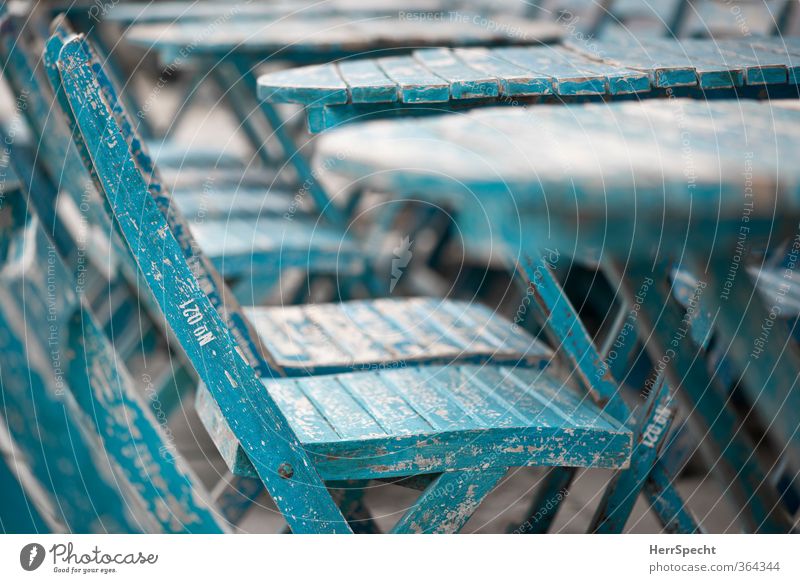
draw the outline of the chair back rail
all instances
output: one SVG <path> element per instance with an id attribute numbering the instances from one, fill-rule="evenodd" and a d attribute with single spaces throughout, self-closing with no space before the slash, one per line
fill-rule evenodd
<path id="1" fill-rule="evenodd" d="M 54 36 L 47 48 L 55 48 L 53 42 L 61 43 L 57 64 L 64 90 L 91 163 L 96 170 L 113 215 L 170 325 L 226 418 L 231 420 L 231 429 L 249 456 L 258 474 L 294 532 L 351 532 L 347 524 L 280 409 L 263 387 L 255 371 L 232 335 L 229 327 L 186 262 L 197 257 L 188 246 L 181 246 L 165 215 L 163 192 L 154 197 L 146 176 L 140 167 L 139 149 L 132 148 L 107 98 L 108 90 L 97 76 L 95 64 L 86 41 L 79 36 L 63 39 Z"/>

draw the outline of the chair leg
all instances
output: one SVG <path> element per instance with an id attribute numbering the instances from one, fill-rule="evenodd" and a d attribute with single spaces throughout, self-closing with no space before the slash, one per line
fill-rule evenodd
<path id="1" fill-rule="evenodd" d="M 317 177 L 304 153 L 287 130 L 284 122 L 273 105 L 262 100 L 259 105 L 268 125 L 272 129 L 274 137 L 278 140 L 289 163 L 296 170 L 300 182 L 308 193 L 322 214 L 335 226 L 346 226 L 348 222 L 343 210 L 333 202 L 330 196 Z M 246 62 L 235 59 L 231 61 L 236 69 L 241 81 L 255 93 L 257 86 L 257 80 L 252 70 Z"/>
<path id="2" fill-rule="evenodd" d="M 765 480 L 765 473 L 755 457 L 752 443 L 738 428 L 738 420 L 731 410 L 726 400 L 718 391 L 714 381 L 706 371 L 704 359 L 699 359 L 693 342 L 674 342 L 676 332 L 685 328 L 683 308 L 677 306 L 665 280 L 658 280 L 650 287 L 641 305 L 640 320 L 649 337 L 647 348 L 652 359 L 658 363 L 666 353 L 671 356 L 665 371 L 667 382 L 681 389 L 677 394 L 687 400 L 692 422 L 698 424 L 703 435 L 708 435 L 704 441 L 714 457 L 714 472 L 722 481 L 726 491 L 730 493 L 738 507 L 742 509 L 742 518 L 752 530 L 764 532 L 788 532 L 790 525 L 778 506 L 777 495 Z M 629 277 L 650 277 L 654 274 L 650 265 L 628 267 Z M 626 284 L 630 285 L 629 278 L 625 278 Z"/>
<path id="3" fill-rule="evenodd" d="M 413 533 L 457 533 L 466 523 L 483 500 L 505 476 L 507 468 L 492 468 L 484 470 L 473 470 L 445 472 L 429 485 L 412 507 L 405 513 L 392 530 L 394 534 Z"/>
<path id="4" fill-rule="evenodd" d="M 672 484 L 672 479 L 670 475 L 665 469 L 663 464 L 657 463 L 649 475 L 644 487 L 644 491 L 648 498 L 650 506 L 660 521 L 665 532 L 670 533 L 690 534 L 704 532 L 685 505 Z"/>
<path id="5" fill-rule="evenodd" d="M 687 24 L 689 17 L 691 0 L 679 0 L 678 6 L 676 8 L 668 28 L 666 32 L 666 36 L 673 36 L 677 38 L 681 37 Z"/>
<path id="6" fill-rule="evenodd" d="M 3 498 L 0 504 L 0 532 L 7 534 L 44 534 L 52 532 L 52 528 L 36 506 L 33 496 L 29 495 L 25 488 L 20 481 L 20 477 L 10 464 L 6 461 L 4 452 L 0 450 L 0 489 L 3 493 Z M 5 426 L 1 430 L 6 431 Z"/>
<path id="7" fill-rule="evenodd" d="M 251 507 L 255 500 L 264 490 L 263 484 L 259 479 L 237 476 L 229 473 L 226 477 L 220 480 L 212 492 L 212 497 L 217 507 L 225 519 L 232 525 L 237 525 Z"/>
<path id="8" fill-rule="evenodd" d="M 267 167 L 275 163 L 266 146 L 269 135 L 269 131 L 265 124 L 258 114 L 259 106 L 258 101 L 252 101 L 250 96 L 256 93 L 251 93 L 252 87 L 247 84 L 248 79 L 240 79 L 236 67 L 224 62 L 213 67 L 209 74 L 210 81 L 214 83 L 233 112 L 239 124 L 239 128 L 256 152 L 262 163 Z M 292 154 L 288 152 L 287 157 Z"/>
<path id="9" fill-rule="evenodd" d="M 359 483 L 354 483 L 348 487 L 335 490 L 332 495 L 355 534 L 379 534 L 380 530 L 364 502 L 365 490 Z"/>
<path id="10" fill-rule="evenodd" d="M 709 305 L 716 318 L 717 338 L 742 381 L 740 385 L 754 411 L 756 418 L 776 439 L 785 450 L 788 461 L 795 466 L 800 465 L 800 446 L 796 437 L 800 420 L 800 392 L 798 385 L 797 372 L 800 368 L 800 354 L 790 336 L 789 328 L 776 321 L 781 314 L 788 284 L 785 280 L 768 306 L 746 272 L 730 280 L 728 274 L 730 266 L 722 261 L 711 264 L 707 273 Z M 702 264 L 698 259 L 696 272 L 701 273 Z"/>
<path id="11" fill-rule="evenodd" d="M 675 413 L 670 390 L 662 378 L 657 382 L 659 389 L 652 391 L 648 399 L 648 407 L 637 428 L 635 437 L 637 441 L 632 455 L 630 468 L 616 473 L 607 487 L 590 525 L 589 531 L 600 533 L 622 533 L 639 494 L 652 469 L 663 446 Z"/>
<path id="12" fill-rule="evenodd" d="M 561 504 L 568 494 L 570 487 L 576 476 L 577 472 L 576 468 L 560 467 L 555 467 L 550 469 L 545 477 L 544 482 L 537 490 L 535 495 L 527 512 L 526 519 L 516 526 L 509 529 L 508 532 L 514 534 L 543 534 L 549 531 L 555 519 Z"/>

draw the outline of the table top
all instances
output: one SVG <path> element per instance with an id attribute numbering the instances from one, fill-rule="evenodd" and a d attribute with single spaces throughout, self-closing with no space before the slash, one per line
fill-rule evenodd
<path id="1" fill-rule="evenodd" d="M 131 43 L 172 54 L 185 50 L 191 56 L 219 57 L 233 53 L 285 59 L 324 61 L 344 56 L 361 55 L 374 51 L 422 47 L 526 44 L 555 41 L 563 35 L 563 29 L 558 24 L 544 20 L 530 20 L 506 16 L 484 16 L 460 10 L 445 12 L 412 11 L 408 9 L 334 10 L 329 7 L 328 11 L 315 13 L 301 11 L 274 17 L 245 19 L 239 18 L 147 24 L 134 24 L 127 29 L 126 37 Z"/>
<path id="2" fill-rule="evenodd" d="M 539 98 L 548 99 L 587 97 L 617 98 L 627 96 L 662 95 L 692 90 L 698 93 L 727 89 L 764 91 L 767 87 L 774 96 L 778 90 L 790 90 L 800 82 L 800 38 L 754 38 L 718 41 L 702 40 L 675 41 L 658 38 L 582 44 L 571 41 L 558 44 L 523 47 L 466 47 L 451 49 L 426 49 L 415 51 L 411 56 L 356 59 L 273 72 L 259 77 L 259 97 L 267 101 L 299 103 L 307 107 L 310 131 L 317 132 L 373 112 L 389 113 L 398 105 L 443 104 L 458 106 L 476 99 L 482 104 L 493 101 L 511 105 Z"/>
<path id="3" fill-rule="evenodd" d="M 154 23 L 165 23 L 210 20 L 221 18 L 227 20 L 272 17 L 282 16 L 291 13 L 316 14 L 316 15 L 346 12 L 365 15 L 387 10 L 431 13 L 462 8 L 490 7 L 492 0 L 384 0 L 378 5 L 357 0 L 260 0 L 256 2 L 218 2 L 211 0 L 189 0 L 159 2 L 131 2 L 117 3 L 106 11 L 102 18 L 106 22 L 112 22 L 124 25 Z M 82 8 L 90 11 L 94 3 Z"/>
<path id="4" fill-rule="evenodd" d="M 477 230 L 502 229 L 504 240 L 597 247 L 620 244 L 617 249 L 630 253 L 632 239 L 685 244 L 685 226 L 703 227 L 692 236 L 708 237 L 707 244 L 722 246 L 725 233 L 738 234 L 744 220 L 755 239 L 758 230 L 795 229 L 800 212 L 800 168 L 794 161 L 800 153 L 800 102 L 785 100 L 771 102 L 674 99 L 624 103 L 477 109 L 466 114 L 414 120 L 379 121 L 338 129 L 322 136 L 318 143 L 316 163 L 337 177 L 360 186 L 395 193 L 457 203 L 486 224 Z"/>

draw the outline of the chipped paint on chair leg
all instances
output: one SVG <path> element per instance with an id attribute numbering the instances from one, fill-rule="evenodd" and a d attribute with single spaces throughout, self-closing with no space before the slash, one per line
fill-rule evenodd
<path id="1" fill-rule="evenodd" d="M 545 329 L 555 346 L 566 355 L 569 362 L 584 387 L 598 404 L 604 405 L 609 413 L 622 422 L 626 422 L 631 413 L 619 394 L 619 390 L 604 359 L 600 355 L 587 331 L 551 271 L 552 266 L 542 254 L 538 253 L 517 264 L 518 272 L 525 282 L 528 293 L 532 293 L 537 307 L 544 320 Z M 562 492 L 567 491 L 575 477 L 576 469 L 567 467 L 550 469 L 543 485 L 537 490 L 525 520 L 510 530 L 528 533 L 540 533 L 548 531 L 554 520 L 563 499 Z"/>
<path id="2" fill-rule="evenodd" d="M 518 273 L 523 277 L 536 305 L 545 319 L 545 329 L 557 350 L 564 353 L 568 359 L 574 373 L 595 402 L 616 419 L 624 423 L 628 420 L 629 412 L 619 394 L 619 389 L 611 374 L 576 312 L 551 272 L 552 266 L 544 256 L 538 253 L 517 264 Z"/>
<path id="3" fill-rule="evenodd" d="M 0 503 L 0 532 L 7 534 L 47 534 L 51 532 L 51 528 L 36 505 L 31 499 L 32 495 L 26 489 L 20 478 L 4 458 L 8 454 L 0 449 L 0 490 L 3 494 Z"/>
<path id="4" fill-rule="evenodd" d="M 234 337 L 231 327 L 207 294 L 186 259 L 196 258 L 195 249 L 182 246 L 172 229 L 181 227 L 168 222 L 169 211 L 161 208 L 150 189 L 151 185 L 138 165 L 136 155 L 114 115 L 93 65 L 91 49 L 80 36 L 64 39 L 57 61 L 62 84 L 89 157 L 86 161 L 95 171 L 112 212 L 131 252 L 136 258 L 175 335 L 181 340 L 187 354 L 228 418 L 236 417 L 238 422 L 232 428 L 276 503 L 296 532 L 351 532 L 343 516 L 325 489 L 324 485 L 285 416 L 263 386 Z M 210 275 L 201 265 L 196 265 L 204 276 Z M 51 41 L 57 44 L 60 40 L 54 36 Z"/>
<path id="5" fill-rule="evenodd" d="M 660 522 L 665 533 L 688 534 L 703 532 L 702 527 L 698 525 L 696 520 L 681 498 L 677 495 L 677 491 L 674 487 L 673 480 L 661 464 L 656 464 L 650 473 L 643 489 L 651 508 Z"/>
<path id="6" fill-rule="evenodd" d="M 429 485 L 412 507 L 404 514 L 392 530 L 393 533 L 456 533 L 460 531 L 486 496 L 493 490 L 506 474 L 506 468 L 490 468 L 482 470 L 459 471 L 445 472 Z"/>
<path id="7" fill-rule="evenodd" d="M 216 533 L 225 531 L 202 496 L 202 485 L 177 453 L 148 407 L 134 388 L 134 381 L 124 368 L 115 364 L 116 356 L 110 343 L 98 326 L 87 307 L 81 303 L 69 322 L 64 322 L 60 332 L 74 352 L 66 360 L 67 376 L 71 391 L 100 436 L 107 454 L 115 460 L 139 494 L 148 511 L 158 522 L 163 532 L 176 532 Z"/>

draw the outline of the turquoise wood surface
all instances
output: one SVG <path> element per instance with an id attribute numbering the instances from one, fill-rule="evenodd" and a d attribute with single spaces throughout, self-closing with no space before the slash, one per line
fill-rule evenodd
<path id="1" fill-rule="evenodd" d="M 733 103 L 680 100 L 667 107 L 655 100 L 636 104 L 591 105 L 528 109 L 485 109 L 462 116 L 416 122 L 378 122 L 359 128 L 344 128 L 318 141 L 318 161 L 330 164 L 331 170 L 367 186 L 363 176 L 373 173 L 368 182 L 373 188 L 391 192 L 429 192 L 443 200 L 475 200 L 470 191 L 482 193 L 475 218 L 485 223 L 485 216 L 507 216 L 514 248 L 520 244 L 519 225 L 521 216 L 536 222 L 548 218 L 534 211 L 554 200 L 570 199 L 570 205 L 547 206 L 550 220 L 557 216 L 562 227 L 540 240 L 543 245 L 561 243 L 568 254 L 577 248 L 650 254 L 647 233 L 660 232 L 663 241 L 683 246 L 688 226 L 697 226 L 688 234 L 702 241 L 708 233 L 699 227 L 712 221 L 732 229 L 717 229 L 716 236 L 728 238 L 719 245 L 734 244 L 743 206 L 750 199 L 736 180 L 719 182 L 719 176 L 739 177 L 743 163 L 742 140 L 746 130 L 751 150 L 760 152 L 759 161 L 766 184 L 774 186 L 754 193 L 748 220 L 779 239 L 792 233 L 788 221 L 772 224 L 775 210 L 792 217 L 800 205 L 797 170 L 790 162 L 799 113 L 781 101 L 770 104 L 747 101 Z M 553 192 L 564 192 L 545 188 L 546 183 L 533 182 L 530 176 L 541 176 L 545 167 L 554 184 L 571 185 L 571 192 L 553 200 Z M 692 187 L 687 188 L 681 143 L 689 138 L 693 157 Z M 547 231 L 546 223 L 542 229 L 524 229 L 525 241 Z M 661 226 L 664 216 L 674 217 L 671 231 Z M 630 208 L 637 208 L 637 221 L 628 221 Z M 337 161 L 333 158 L 346 147 L 349 156 Z M 532 134 L 548 136 L 547 140 L 531 141 Z M 615 237 L 608 236 L 608 226 L 613 219 Z M 488 226 L 473 224 L 475 232 L 485 231 Z M 649 169 L 639 175 L 631 171 L 639 168 Z M 437 155 L 425 158 L 434 146 Z M 603 215 L 603 222 L 590 219 Z"/>
<path id="2" fill-rule="evenodd" d="M 630 468 L 616 473 L 611 482 L 606 488 L 590 525 L 590 531 L 604 533 L 622 533 L 641 490 L 652 472 L 662 448 L 666 441 L 672 420 L 677 412 L 671 401 L 672 396 L 662 377 L 656 382 L 656 388 L 648 397 L 648 404 L 642 415 L 636 430 L 636 444 Z"/>
<path id="3" fill-rule="evenodd" d="M 17 264 L 9 266 L 4 284 L 15 299 L 4 301 L 7 317 L 19 322 L 25 332 L 26 353 L 18 355 L 37 376 L 54 379 L 57 401 L 73 401 L 79 410 L 66 409 L 76 425 L 91 438 L 98 449 L 91 454 L 107 464 L 115 482 L 122 484 L 123 508 L 127 507 L 141 527 L 149 532 L 221 532 L 223 527 L 201 496 L 203 488 L 181 459 L 173 453 L 166 436 L 113 350 L 110 343 L 84 304 L 71 292 L 71 275 L 62 264 L 35 220 L 28 228 Z M 62 440 L 64 436 L 41 421 L 44 430 L 36 432 L 40 440 Z M 34 402 L 36 407 L 45 406 L 46 393 Z M 55 481 L 60 474 L 57 466 L 50 470 Z M 59 486 L 53 485 L 53 494 L 60 496 Z M 35 265 L 48 265 L 46 270 L 36 269 Z M 37 334 L 39 330 L 48 330 L 48 336 Z M 61 284 L 54 288 L 53 280 Z"/>
<path id="4" fill-rule="evenodd" d="M 363 186 L 396 193 L 421 193 L 440 200 L 480 201 L 475 217 L 490 218 L 496 241 L 510 244 L 511 250 L 549 245 L 572 256 L 598 249 L 601 257 L 621 256 L 644 262 L 656 249 L 653 238 L 657 232 L 662 249 L 682 249 L 688 239 L 694 256 L 711 246 L 711 233 L 720 249 L 730 249 L 735 243 L 744 207 L 751 235 L 756 241 L 769 237 L 779 240 L 792 232 L 798 212 L 797 170 L 787 162 L 796 147 L 797 102 L 737 103 L 678 101 L 665 108 L 658 103 L 580 106 L 531 110 L 488 110 L 463 116 L 414 123 L 382 122 L 332 132 L 321 140 L 317 154 L 325 161 L 347 143 L 348 159 L 333 170 Z M 769 532 L 786 532 L 791 527 L 778 503 L 776 492 L 763 488 L 765 473 L 751 457 L 754 445 L 735 431 L 736 419 L 725 403 L 702 389 L 712 383 L 692 360 L 695 348 L 673 358 L 669 380 L 689 402 L 699 422 L 711 431 L 709 440 L 731 471 L 724 479 L 743 509 L 748 528 Z M 766 424 L 773 420 L 771 431 L 789 449 L 796 448 L 794 408 L 777 405 L 796 395 L 790 378 L 798 368 L 790 347 L 789 356 L 771 355 L 767 361 L 781 372 L 772 378 L 771 395 L 762 397 L 760 389 L 768 384 L 765 367 L 752 366 L 749 397 Z M 657 310 L 664 310 L 659 301 L 649 307 L 662 344 L 649 350 L 657 362 L 682 325 L 683 313 L 661 323 Z M 737 171 L 749 151 L 760 152 L 755 182 L 765 186 L 746 198 Z M 662 477 L 666 470 L 658 465 L 644 470 L 646 493 L 654 499 L 655 475 Z M 693 165 L 689 188 L 680 144 L 690 143 Z M 630 208 L 643 228 L 626 231 L 620 226 L 630 223 Z M 675 517 L 668 527 L 688 526 L 687 517 Z M 498 232 L 498 217 L 506 218 L 505 237 Z M 582 240 L 574 238 L 579 226 L 582 236 L 596 228 L 596 232 Z M 731 324 L 743 314 L 726 310 Z M 747 314 L 750 326 L 764 319 Z M 558 222 L 560 229 L 549 229 L 545 220 Z M 740 356 L 748 342 L 738 339 Z M 352 150 L 356 143 L 370 144 L 368 148 Z M 780 336 L 773 347 L 788 346 Z M 663 500 L 674 500 L 673 493 L 664 493 Z M 670 229 L 656 227 L 667 219 Z M 778 207 L 781 221 L 772 217 Z M 639 488 L 641 480 L 633 480 L 632 487 Z"/>
<path id="5" fill-rule="evenodd" d="M 627 464 L 626 452 L 631 444 L 629 431 L 544 371 L 453 365 L 446 367 L 410 367 L 372 374 L 355 373 L 291 380 L 265 381 L 265 386 L 285 412 L 323 477 L 328 480 L 396 477 L 439 472 L 448 469 L 479 469 L 488 459 L 501 468 L 520 465 L 593 466 L 619 467 Z M 221 417 L 214 414 L 214 401 L 200 392 L 198 408 L 218 445 L 235 443 Z M 220 450 L 236 474 L 254 475 L 246 460 L 229 446 Z"/>
<path id="6" fill-rule="evenodd" d="M 463 302 L 428 299 L 388 299 L 297 307 L 247 309 L 246 313 L 254 325 L 263 347 L 271 356 L 273 365 L 285 375 L 295 377 L 351 371 L 402 370 L 420 365 L 477 363 L 506 364 L 512 367 L 546 368 L 553 356 L 549 349 L 526 333 L 484 307 Z M 240 468 L 249 465 L 245 455 L 225 429 L 225 421 L 206 397 L 198 400 L 201 419 L 221 451 L 227 452 L 225 457 L 234 473 L 252 475 L 252 470 Z"/>
<path id="7" fill-rule="evenodd" d="M 330 498 L 320 490 L 299 484 L 320 484 L 316 471 L 332 479 L 354 479 L 376 475 L 407 475 L 478 467 L 481 451 L 497 452 L 499 466 L 536 463 L 625 467 L 632 442 L 629 431 L 568 391 L 560 381 L 532 368 L 509 373 L 496 366 L 476 370 L 482 381 L 472 384 L 470 367 L 441 369 L 446 374 L 462 372 L 467 377 L 451 378 L 444 389 L 475 398 L 481 397 L 485 382 L 499 394 L 492 409 L 474 400 L 470 420 L 480 410 L 495 431 L 484 430 L 470 422 L 443 433 L 434 416 L 444 414 L 447 401 L 427 412 L 427 418 L 408 402 L 404 415 L 399 408 L 403 400 L 391 387 L 408 386 L 402 380 L 426 370 L 414 368 L 287 381 L 266 381 L 269 389 L 264 391 L 255 371 L 242 361 L 227 325 L 193 278 L 198 274 L 213 281 L 213 267 L 194 262 L 194 275 L 184 261 L 197 251 L 190 246 L 183 249 L 172 233 L 181 223 L 167 223 L 133 161 L 138 154 L 135 141 L 127 140 L 116 119 L 103 111 L 113 112 L 112 95 L 97 83 L 85 43 L 77 37 L 64 44 L 58 64 L 92 167 L 96 169 L 116 219 L 169 322 L 209 389 L 231 436 L 220 446 L 233 452 L 238 441 L 295 532 L 349 529 Z M 311 394 L 333 425 L 305 426 L 306 404 L 297 425 L 295 403 L 272 393 L 294 384 Z M 330 442 L 322 435 L 320 445 L 332 453 L 306 459 L 301 448 L 308 431 L 335 431 L 339 437 Z M 405 458 L 411 450 L 401 444 L 430 445 L 430 457 Z M 497 334 L 489 323 L 481 332 L 484 347 L 498 346 Z M 474 314 L 467 319 L 453 318 L 450 325 L 456 335 L 474 324 Z M 99 128 L 110 128 L 117 134 L 113 142 L 99 138 Z M 452 504 L 470 509 L 468 489 Z M 464 439 L 476 438 L 475 447 L 463 448 Z M 373 452 L 377 460 L 370 461 L 359 452 Z M 401 377 L 387 386 L 386 378 L 398 373 Z M 146 236 L 149 244 L 131 244 Z M 278 440 L 269 438 L 271 431 L 283 436 Z M 470 406 L 461 399 L 451 406 Z M 320 520 L 308 519 L 312 510 Z M 534 375 L 543 379 L 532 386 Z M 427 398 L 446 399 L 446 394 Z"/>
<path id="8" fill-rule="evenodd" d="M 29 203 L 47 229 L 65 263 L 70 265 L 101 325 L 109 337 L 115 339 L 118 354 L 128 364 L 139 355 L 156 359 L 157 350 L 168 350 L 164 342 L 150 342 L 163 334 L 152 298 L 136 284 L 136 270 L 102 208 L 102 200 L 95 189 L 72 143 L 69 130 L 59 111 L 53 107 L 54 97 L 42 70 L 38 66 L 30 35 L 20 29 L 18 19 L 5 17 L 0 32 L 0 58 L 5 66 L 5 78 L 19 101 L 26 106 L 20 109 L 35 145 L 23 144 L 20 138 L 12 139 L 17 149 L 12 162 L 23 167 L 30 190 L 37 194 L 29 199 Z"/>
<path id="9" fill-rule="evenodd" d="M 482 24 L 482 18 L 478 13 L 455 11 L 456 18 L 423 19 L 403 18 L 410 8 L 374 8 L 364 15 L 350 9 L 332 10 L 327 13 L 314 13 L 299 11 L 278 18 L 230 19 L 212 27 L 209 22 L 190 22 L 179 20 L 175 22 L 131 25 L 124 36 L 131 43 L 160 51 L 169 61 L 191 45 L 194 56 L 225 56 L 231 53 L 296 61 L 309 60 L 322 61 L 346 55 L 357 55 L 363 52 L 412 47 L 425 47 L 540 43 L 557 41 L 564 33 L 558 24 L 547 21 L 533 21 L 511 16 L 493 15 L 491 25 Z"/>
<path id="10" fill-rule="evenodd" d="M 277 405 L 260 387 L 258 378 L 240 350 L 223 318 L 203 291 L 186 261 L 185 253 L 151 194 L 148 183 L 143 180 L 121 128 L 109 114 L 112 110 L 91 65 L 91 57 L 83 40 L 77 37 L 65 41 L 58 62 L 62 82 L 91 160 L 121 230 L 170 324 L 200 375 L 207 383 L 227 417 L 236 420 L 234 431 L 258 470 L 258 474 L 295 532 L 333 531 L 346 533 L 350 530 Z M 99 138 L 111 130 L 117 139 L 111 141 Z M 255 447 L 263 442 L 274 446 L 260 452 Z M 142 237 L 146 237 L 150 245 L 141 246 Z"/>
<path id="11" fill-rule="evenodd" d="M 422 494 L 412 508 L 406 513 L 391 531 L 395 534 L 419 533 L 424 534 L 459 532 L 483 499 L 495 488 L 505 475 L 504 469 L 476 470 L 461 473 L 445 472 L 435 479 Z M 461 500 L 456 505 L 452 504 L 452 499 L 460 496 Z"/>
<path id="12" fill-rule="evenodd" d="M 544 368 L 553 356 L 547 347 L 497 314 L 478 304 L 447 300 L 419 299 L 388 299 L 277 308 L 250 308 L 245 311 L 257 330 L 263 347 L 274 356 L 276 363 L 289 376 L 330 373 L 356 369 L 399 368 L 420 364 L 459 362 L 488 362 Z"/>
<path id="13" fill-rule="evenodd" d="M 47 312 L 30 315 L 23 300 L 24 275 L 34 275 L 29 270 L 40 265 L 37 253 L 43 243 L 46 258 L 47 245 L 34 220 L 29 226 L 17 225 L 8 257 L 4 258 L 0 296 L 2 300 L 0 335 L 0 379 L 2 383 L 3 405 L 4 457 L 14 459 L 12 468 L 18 482 L 22 476 L 19 467 L 26 469 L 27 495 L 39 497 L 31 501 L 52 530 L 78 532 L 140 532 L 143 527 L 155 525 L 136 511 L 136 498 L 124 477 L 116 474 L 116 465 L 101 453 L 103 449 L 99 436 L 89 431 L 82 423 L 84 415 L 72 394 L 65 389 L 63 377 L 55 375 L 53 367 L 62 365 L 60 347 L 52 353 L 40 325 L 34 337 L 27 328 L 29 317 L 46 317 Z M 52 309 L 59 310 L 62 304 L 56 302 Z M 40 278 L 46 274 L 37 268 Z"/>
<path id="14" fill-rule="evenodd" d="M 29 533 L 45 534 L 51 532 L 51 527 L 40 510 L 35 507 L 36 498 L 27 492 L 23 485 L 27 477 L 19 478 L 16 465 L 13 460 L 6 460 L 0 457 L 0 487 L 4 494 L 4 499 L 0 507 L 0 532 L 7 534 L 22 534 Z"/>
<path id="15" fill-rule="evenodd" d="M 753 455 L 755 445 L 749 435 L 741 431 L 741 421 L 729 405 L 722 389 L 715 387 L 714 371 L 709 369 L 701 353 L 687 342 L 675 341 L 677 331 L 686 330 L 686 312 L 672 295 L 669 282 L 655 279 L 655 283 L 644 297 L 642 305 L 643 330 L 653 331 L 647 346 L 653 356 L 659 359 L 670 350 L 673 357 L 664 371 L 668 382 L 679 388 L 677 394 L 686 404 L 690 422 L 705 437 L 702 448 L 707 458 L 713 462 L 714 473 L 737 508 L 741 509 L 741 519 L 750 531 L 787 532 L 791 529 L 791 521 L 782 509 L 776 491 L 770 488 L 764 464 Z M 634 293 L 635 282 L 654 275 L 652 265 L 643 263 L 629 266 L 624 283 L 628 288 L 628 294 Z"/>
<path id="16" fill-rule="evenodd" d="M 346 85 L 346 93 L 354 103 L 381 103 L 394 101 L 396 97 L 397 86 L 378 65 L 375 61 L 363 59 L 348 60 L 337 63 L 339 74 Z"/>
<path id="17" fill-rule="evenodd" d="M 450 99 L 488 98 L 497 97 L 499 93 L 499 86 L 495 77 L 482 73 L 466 64 L 458 58 L 450 51 L 446 49 L 429 49 L 415 52 L 414 57 L 425 67 L 439 77 L 447 81 L 450 87 Z"/>
<path id="18" fill-rule="evenodd" d="M 449 101 L 450 91 L 448 82 L 425 67 L 414 58 L 406 56 L 397 57 L 386 57 L 379 60 L 378 64 L 388 77 L 395 82 L 397 88 L 398 100 L 403 103 L 437 103 Z"/>
<path id="19" fill-rule="evenodd" d="M 410 113 L 400 105 L 442 104 L 441 108 L 456 110 L 494 102 L 505 105 L 514 105 L 554 95 L 566 100 L 593 97 L 618 97 L 636 95 L 643 97 L 663 97 L 667 91 L 697 88 L 699 98 L 706 95 L 702 92 L 765 87 L 788 91 L 797 84 L 799 49 L 791 39 L 782 45 L 780 40 L 758 37 L 726 41 L 690 40 L 680 41 L 657 38 L 626 38 L 588 43 L 567 40 L 561 45 L 522 47 L 427 49 L 417 51 L 410 57 L 345 60 L 335 65 L 321 65 L 269 73 L 258 78 L 259 97 L 265 101 L 299 103 L 306 106 L 310 131 L 318 132 L 350 120 Z M 345 72 L 354 77 L 352 86 L 345 77 Z M 364 71 L 362 77 L 349 71 Z M 391 84 L 397 88 L 392 96 Z"/>
<path id="20" fill-rule="evenodd" d="M 104 21 L 126 25 L 137 23 L 206 21 L 224 17 L 247 20 L 282 16 L 292 12 L 297 12 L 310 17 L 346 13 L 354 16 L 367 17 L 385 14 L 391 10 L 395 11 L 402 10 L 423 14 L 435 14 L 441 12 L 444 8 L 455 9 L 477 4 L 473 1 L 443 0 L 384 0 L 378 5 L 366 4 L 357 0 L 327 0 L 323 2 L 304 0 L 271 0 L 263 2 L 227 2 L 222 4 L 209 0 L 196 1 L 128 2 L 116 4 L 107 8 L 101 16 Z M 90 6 L 88 10 L 90 16 L 98 16 L 99 8 Z"/>

